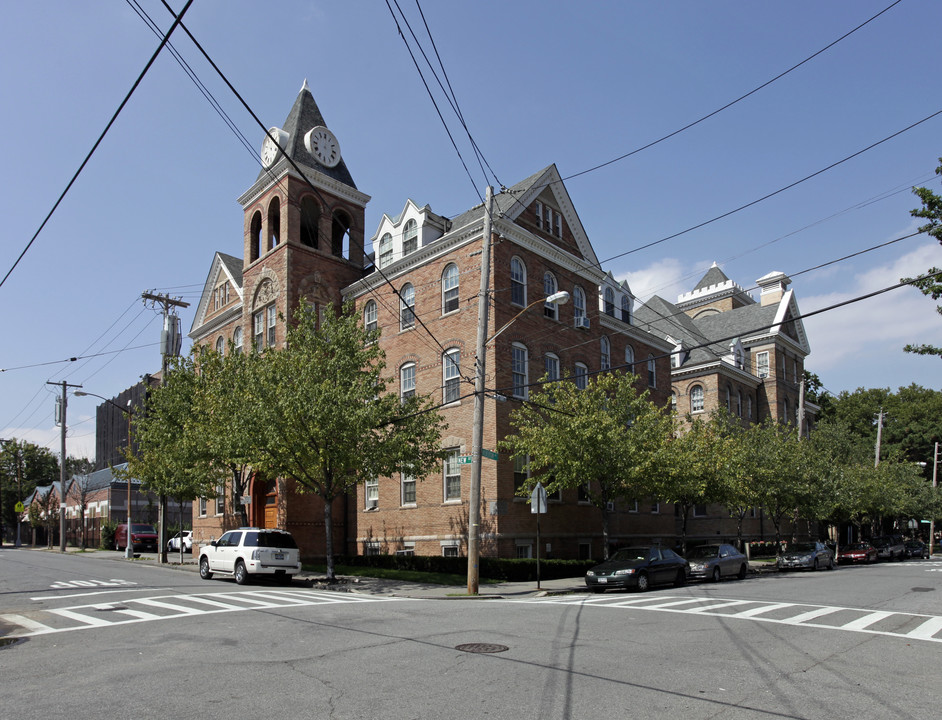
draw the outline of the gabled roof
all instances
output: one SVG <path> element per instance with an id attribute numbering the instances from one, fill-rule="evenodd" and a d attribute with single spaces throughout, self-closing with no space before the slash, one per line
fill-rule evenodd
<path id="1" fill-rule="evenodd" d="M 113 482 L 118 481 L 124 484 L 124 481 L 116 478 L 113 471 L 115 469 L 122 469 L 127 467 L 127 463 L 123 463 L 111 468 L 107 468 L 84 475 L 73 476 L 71 483 L 76 484 L 83 488 L 86 492 L 91 492 L 103 489 L 109 487 Z"/>
<path id="2" fill-rule="evenodd" d="M 718 266 L 715 261 L 707 272 L 695 286 L 694 290 L 701 290 L 712 286 L 722 284 L 731 280 Z"/>
<path id="3" fill-rule="evenodd" d="M 723 350 L 710 345 L 710 338 L 701 332 L 699 325 L 675 305 L 658 296 L 654 296 L 637 308 L 634 314 L 634 324 L 642 329 L 660 337 L 669 338 L 676 343 L 679 343 L 690 352 L 688 363 L 699 364 L 715 361 Z"/>
<path id="4" fill-rule="evenodd" d="M 196 310 L 189 334 L 192 339 L 206 322 L 206 320 L 215 287 L 222 281 L 221 275 L 225 276 L 230 282 L 239 299 L 239 303 L 233 303 L 232 308 L 240 307 L 244 299 L 243 292 L 243 263 L 242 259 L 217 251 L 214 256 L 213 262 L 209 271 L 199 303 Z"/>
<path id="5" fill-rule="evenodd" d="M 327 176 L 343 184 L 357 188 L 342 158 L 335 167 L 323 166 L 304 146 L 304 137 L 307 132 L 317 126 L 328 127 L 314 99 L 306 79 L 281 129 L 289 135 L 284 149 L 295 162 L 315 169 Z M 287 163 L 283 155 L 272 166 L 261 170 L 256 181 L 266 177 L 278 166 Z"/>

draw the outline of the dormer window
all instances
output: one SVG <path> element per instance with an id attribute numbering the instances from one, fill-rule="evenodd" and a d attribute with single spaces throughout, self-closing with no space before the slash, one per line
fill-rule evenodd
<path id="1" fill-rule="evenodd" d="M 417 250 L 417 224 L 414 219 L 410 219 L 406 224 L 403 233 L 403 256 L 409 255 Z"/>
<path id="2" fill-rule="evenodd" d="M 604 291 L 604 313 L 613 317 L 615 316 L 615 302 L 614 291 L 607 286 Z"/>
<path id="3" fill-rule="evenodd" d="M 379 261 L 378 265 L 381 269 L 386 266 L 392 261 L 393 255 L 392 235 L 389 233 L 385 233 L 380 240 L 379 251 Z"/>
<path id="4" fill-rule="evenodd" d="M 539 229 L 543 229 L 543 204 L 537 200 L 535 213 L 536 215 L 536 224 Z"/>
<path id="5" fill-rule="evenodd" d="M 621 300 L 621 320 L 627 324 L 631 324 L 631 297 L 627 294 L 623 294 Z"/>

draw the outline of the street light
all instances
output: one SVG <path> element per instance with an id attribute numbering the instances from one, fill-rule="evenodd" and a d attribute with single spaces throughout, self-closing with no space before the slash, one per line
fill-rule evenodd
<path id="1" fill-rule="evenodd" d="M 131 480 L 129 476 L 126 478 L 127 492 L 127 510 L 126 533 L 126 542 L 125 555 L 126 559 L 133 559 L 134 555 L 133 549 L 132 528 L 131 522 L 132 518 L 131 513 Z M 129 399 L 127 409 L 121 406 L 112 400 L 103 396 L 93 393 L 82 391 L 76 391 L 74 394 L 79 397 L 90 396 L 98 398 L 114 406 L 127 415 L 128 425 L 128 445 L 130 450 L 131 440 L 131 421 L 133 413 L 130 408 L 131 401 Z"/>
<path id="2" fill-rule="evenodd" d="M 482 328 L 486 329 L 486 318 L 479 326 L 476 363 L 473 417 L 472 462 L 468 525 L 468 568 L 467 589 L 468 595 L 477 595 L 479 588 L 479 540 L 482 449 L 483 445 L 485 358 L 487 346 L 527 311 L 538 303 L 558 305 L 567 303 L 571 294 L 565 291 L 559 291 L 544 298 L 540 298 L 527 305 L 488 339 L 484 339 L 484 333 L 480 332 Z"/>

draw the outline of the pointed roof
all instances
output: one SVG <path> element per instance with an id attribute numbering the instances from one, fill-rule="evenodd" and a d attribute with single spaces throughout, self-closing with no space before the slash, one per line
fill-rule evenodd
<path id="1" fill-rule="evenodd" d="M 325 175 L 346 185 L 357 188 L 342 158 L 335 167 L 325 167 L 305 148 L 304 137 L 313 127 L 328 126 L 316 104 L 306 79 L 296 99 L 281 128 L 289 136 L 283 150 L 298 164 L 314 168 Z M 256 180 L 268 177 L 275 167 L 287 161 L 282 155 L 275 164 L 268 168 L 262 168 Z"/>
<path id="2" fill-rule="evenodd" d="M 715 261 L 711 267 L 694 288 L 694 291 L 701 290 L 706 288 L 724 283 L 729 282 L 730 278 L 721 270 Z"/>

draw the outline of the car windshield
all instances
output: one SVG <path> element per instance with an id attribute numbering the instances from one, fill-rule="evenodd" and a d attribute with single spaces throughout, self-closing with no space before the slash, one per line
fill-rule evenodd
<path id="1" fill-rule="evenodd" d="M 275 532 L 250 532 L 246 534 L 244 546 L 255 547 L 282 548 L 294 549 L 298 547 L 291 535 L 287 533 Z"/>
<path id="2" fill-rule="evenodd" d="M 627 562 L 641 560 L 646 560 L 649 556 L 650 549 L 646 547 L 634 547 L 630 548 L 625 548 L 617 551 L 611 558 L 612 561 L 621 562 Z"/>
<path id="3" fill-rule="evenodd" d="M 146 533 L 157 534 L 153 526 L 144 524 L 132 524 L 132 532 L 137 533 Z"/>
<path id="4" fill-rule="evenodd" d="M 847 551 L 862 551 L 868 549 L 868 545 L 864 543 L 856 543 L 846 546 L 844 549 Z"/>
<path id="5" fill-rule="evenodd" d="M 692 559 L 706 559 L 718 557 L 719 551 L 719 546 L 702 546 L 693 549 L 688 557 Z"/>
<path id="6" fill-rule="evenodd" d="M 787 552 L 791 553 L 806 552 L 810 552 L 815 551 L 816 547 L 814 543 L 796 543 L 788 547 Z"/>

